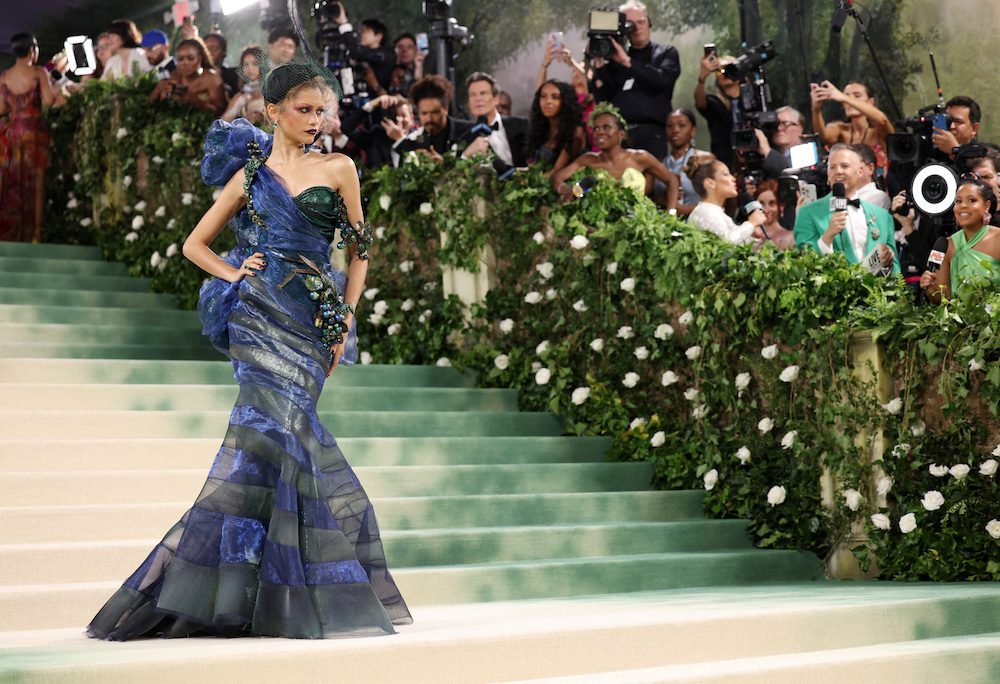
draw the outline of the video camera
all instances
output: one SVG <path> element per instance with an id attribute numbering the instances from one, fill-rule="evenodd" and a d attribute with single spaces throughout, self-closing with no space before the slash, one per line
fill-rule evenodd
<path id="1" fill-rule="evenodd" d="M 945 112 L 942 103 L 920 108 L 915 116 L 909 118 L 898 124 L 898 128 L 907 131 L 889 135 L 887 141 L 887 154 L 890 162 L 898 164 L 909 164 L 922 165 L 933 156 L 934 149 L 933 140 L 933 130 L 937 128 L 948 130 L 952 122 L 951 117 Z"/>
<path id="2" fill-rule="evenodd" d="M 722 73 L 731 80 L 740 81 L 740 95 L 734 111 L 731 144 L 739 159 L 738 173 L 745 179 L 756 179 L 763 164 L 763 159 L 758 150 L 758 143 L 755 129 L 774 129 L 777 125 L 777 113 L 771 109 L 771 94 L 762 66 L 777 57 L 772 41 L 768 41 L 757 46 L 745 48 L 737 59 L 723 67 Z"/>
<path id="3" fill-rule="evenodd" d="M 773 41 L 768 41 L 755 47 L 744 49 L 740 56 L 722 68 L 722 73 L 731 80 L 736 81 L 742 80 L 760 71 L 763 65 L 777 57 L 777 53 L 774 49 Z"/>
<path id="4" fill-rule="evenodd" d="M 372 52 L 358 45 L 357 35 L 351 32 L 342 34 L 337 20 L 341 18 L 344 10 L 340 0 L 318 0 L 314 3 L 311 14 L 318 24 L 316 43 L 323 52 L 323 61 L 326 66 L 337 74 L 343 89 L 344 96 L 341 102 L 341 108 L 360 108 L 372 98 L 364 75 Z"/>
<path id="5" fill-rule="evenodd" d="M 594 59 L 598 58 L 607 59 L 615 52 L 612 40 L 625 47 L 627 37 L 635 31 L 635 24 L 627 20 L 625 14 L 614 9 L 596 8 L 590 11 L 588 19 L 588 43 L 585 54 L 588 58 Z"/>
<path id="6" fill-rule="evenodd" d="M 803 142 L 790 148 L 791 167 L 778 179 L 778 202 L 785 206 L 795 206 L 801 193 L 807 202 L 814 201 L 830 191 L 827 173 L 827 156 L 821 153 L 824 148 L 820 145 L 818 133 L 802 137 Z"/>

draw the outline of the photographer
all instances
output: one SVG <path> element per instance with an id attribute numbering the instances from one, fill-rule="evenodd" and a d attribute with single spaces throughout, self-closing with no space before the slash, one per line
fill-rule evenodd
<path id="1" fill-rule="evenodd" d="M 710 150 L 715 157 L 732 167 L 735 160 L 731 139 L 733 127 L 733 108 L 739 106 L 740 83 L 725 76 L 723 68 L 735 60 L 730 56 L 725 56 L 720 59 L 715 51 L 711 51 L 700 60 L 700 69 L 694 94 L 695 107 L 706 121 L 710 136 Z M 717 93 L 706 93 L 705 84 L 707 77 L 714 72 Z"/>
<path id="2" fill-rule="evenodd" d="M 759 152 L 763 159 L 763 171 L 765 178 L 779 178 L 785 170 L 791 167 L 790 149 L 801 142 L 805 120 L 803 115 L 797 110 L 789 106 L 784 106 L 776 109 L 777 126 L 770 140 L 760 128 L 755 129 Z"/>
<path id="3" fill-rule="evenodd" d="M 490 149 L 500 159 L 507 164 L 523 168 L 526 164 L 524 152 L 529 123 L 525 118 L 501 116 L 498 111 L 500 89 L 495 79 L 485 72 L 475 72 L 466 79 L 469 112 L 471 116 L 492 129 L 490 135 L 477 137 L 469 143 L 462 154 L 463 159 L 483 154 Z"/>
<path id="4" fill-rule="evenodd" d="M 414 151 L 426 154 L 433 159 L 441 161 L 444 155 L 451 153 L 452 147 L 461 140 L 463 132 L 469 127 L 468 122 L 455 119 L 450 116 L 449 112 L 453 94 L 451 85 L 443 76 L 431 75 L 418 81 L 410 88 L 410 96 L 420 127 L 403 137 L 398 138 L 393 145 L 393 163 L 398 166 L 401 158 L 406 152 Z"/>
<path id="5" fill-rule="evenodd" d="M 291 29 L 282 27 L 274 29 L 269 33 L 268 40 L 269 56 L 268 54 L 269 66 L 272 69 L 282 64 L 288 63 L 292 61 L 299 46 L 299 36 Z"/>
<path id="6" fill-rule="evenodd" d="M 933 137 L 933 144 L 938 150 L 952 160 L 956 157 L 954 148 L 971 144 L 977 140 L 981 119 L 981 109 L 978 103 L 970 97 L 964 96 L 955 96 L 946 103 L 945 110 L 950 120 L 949 129 L 934 128 Z"/>
<path id="7" fill-rule="evenodd" d="M 395 68 L 391 85 L 390 92 L 394 94 L 405 94 L 409 91 L 413 84 L 422 79 L 424 75 L 424 63 L 426 55 L 417 48 L 416 40 L 412 33 L 403 33 L 397 37 L 393 43 L 393 47 L 395 54 Z"/>
<path id="8" fill-rule="evenodd" d="M 838 143 L 831 148 L 828 163 L 828 180 L 831 186 L 842 184 L 845 191 L 846 209 L 837 209 L 831 201 L 832 194 L 799 208 L 793 231 L 798 247 L 807 246 L 825 255 L 841 252 L 851 264 L 859 264 L 876 248 L 883 267 L 899 274 L 900 268 L 895 249 L 893 220 L 887 211 L 857 198 L 857 193 L 862 181 L 862 160 L 856 149 L 844 143 Z"/>
<path id="9" fill-rule="evenodd" d="M 366 19 L 361 22 L 359 33 L 354 33 L 353 27 L 349 22 L 346 10 L 341 2 L 336 2 L 332 4 L 340 10 L 333 18 L 342 37 L 347 43 L 353 60 L 366 66 L 371 72 L 372 77 L 366 78 L 373 93 L 384 94 L 390 86 L 392 78 L 392 72 L 396 62 L 396 52 L 390 47 L 383 44 L 388 38 L 388 28 L 378 19 Z"/>
<path id="10" fill-rule="evenodd" d="M 592 63 L 595 68 L 593 87 L 597 102 L 610 102 L 620 110 L 629 124 L 629 142 L 632 147 L 646 150 L 659 160 L 669 153 L 663 124 L 672 108 L 672 94 L 681 70 L 678 52 L 674 47 L 652 43 L 650 39 L 651 26 L 645 4 L 636 0 L 629 0 L 618 8 L 635 27 L 628 37 L 630 46 L 627 52 L 617 40 L 611 40 L 614 52 L 607 61 L 595 58 Z"/>

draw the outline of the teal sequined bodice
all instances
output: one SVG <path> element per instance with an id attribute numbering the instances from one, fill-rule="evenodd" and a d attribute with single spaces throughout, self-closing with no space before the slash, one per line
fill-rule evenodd
<path id="1" fill-rule="evenodd" d="M 317 228 L 326 237 L 332 241 L 335 236 L 335 232 L 338 227 L 347 223 L 346 207 L 340 194 L 327 186 L 314 186 L 304 190 L 293 198 L 295 205 L 307 220 Z"/>

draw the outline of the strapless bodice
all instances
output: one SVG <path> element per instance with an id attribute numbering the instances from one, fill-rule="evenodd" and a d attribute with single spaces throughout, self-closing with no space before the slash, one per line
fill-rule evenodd
<path id="1" fill-rule="evenodd" d="M 295 205 L 307 220 L 323 234 L 331 242 L 334 238 L 337 227 L 347 223 L 346 207 L 340 193 L 326 186 L 314 186 L 304 190 L 293 198 Z"/>

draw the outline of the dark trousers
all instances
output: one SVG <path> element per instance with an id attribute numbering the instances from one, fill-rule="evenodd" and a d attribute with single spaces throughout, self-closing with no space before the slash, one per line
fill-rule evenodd
<path id="1" fill-rule="evenodd" d="M 658 160 L 664 159 L 668 153 L 668 144 L 665 132 L 665 124 L 639 123 L 630 126 L 628 146 L 635 149 L 642 149 L 648 151 Z"/>

